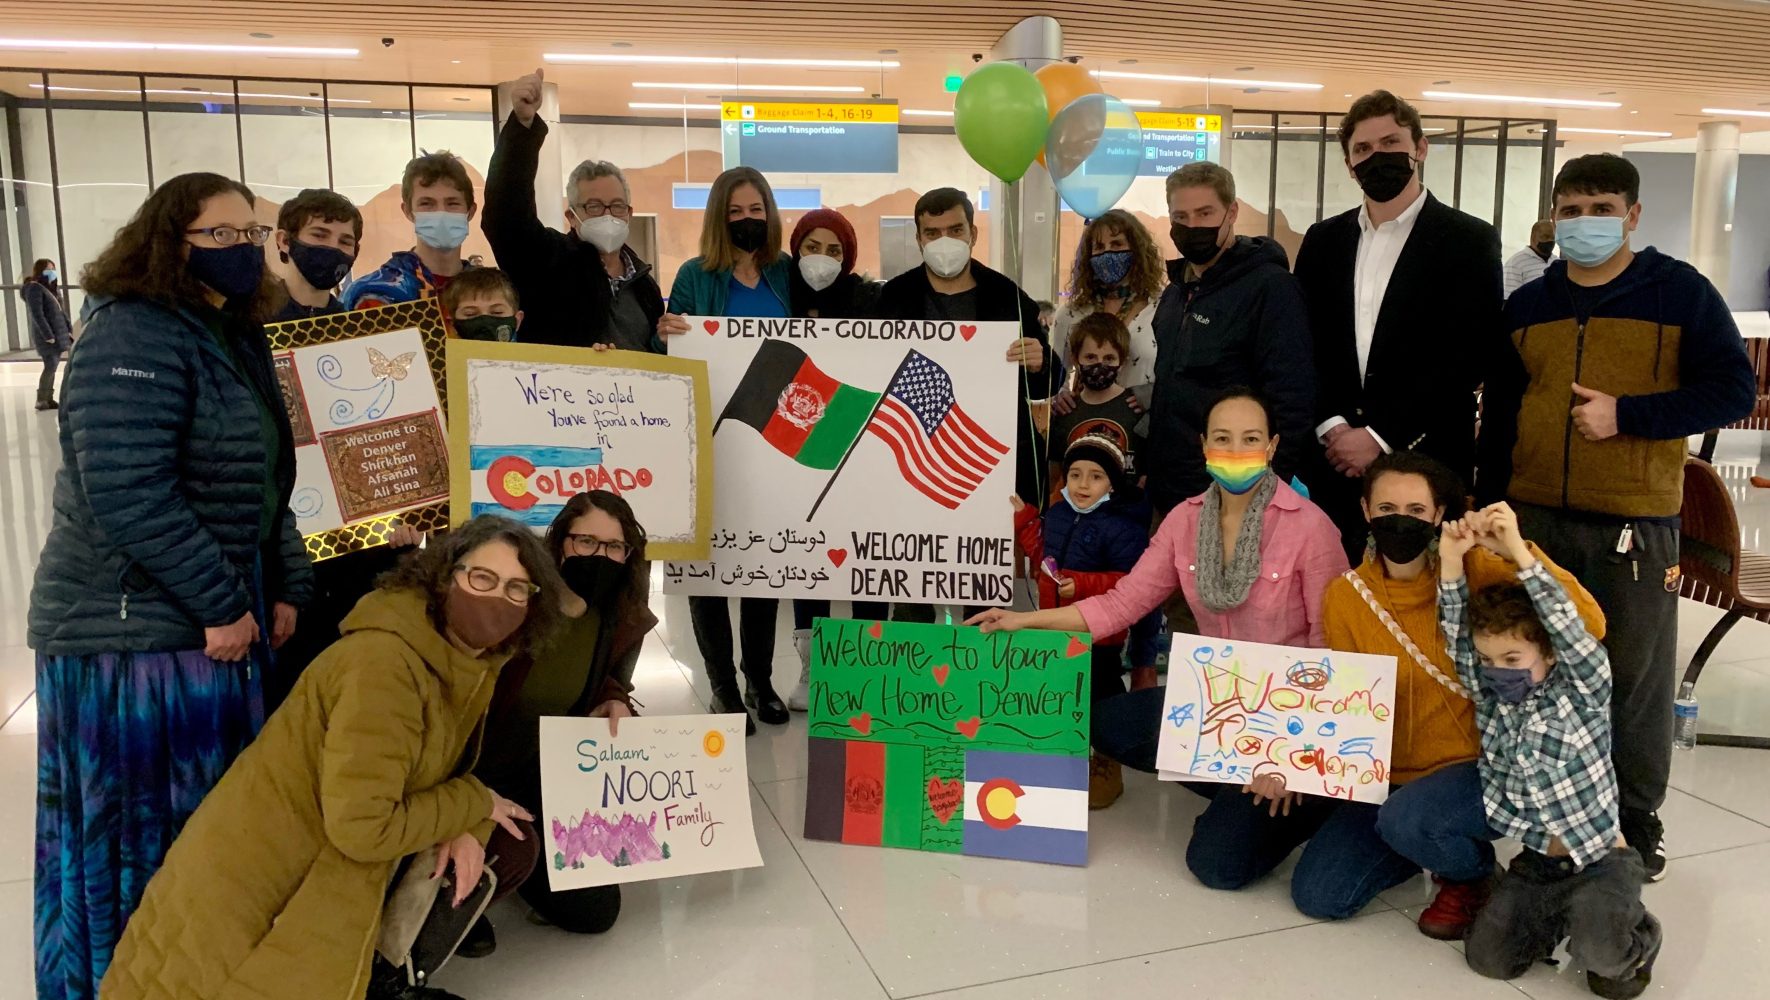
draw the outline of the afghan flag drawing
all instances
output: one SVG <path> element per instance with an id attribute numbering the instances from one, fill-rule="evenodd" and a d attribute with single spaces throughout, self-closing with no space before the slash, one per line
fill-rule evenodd
<path id="1" fill-rule="evenodd" d="M 763 342 L 713 428 L 715 434 L 727 418 L 751 426 L 781 453 L 807 467 L 824 470 L 837 469 L 867 426 L 882 396 L 835 380 L 821 371 L 800 348 L 781 340 L 767 340 Z"/>

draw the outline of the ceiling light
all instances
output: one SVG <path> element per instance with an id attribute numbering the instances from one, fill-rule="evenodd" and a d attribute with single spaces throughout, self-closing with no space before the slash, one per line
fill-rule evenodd
<path id="1" fill-rule="evenodd" d="M 1422 93 L 1423 97 L 1431 100 L 1496 102 L 1522 104 L 1534 104 L 1546 106 L 1596 108 L 1620 108 L 1622 103 L 1611 101 L 1600 101 L 1534 96 L 1484 94 L 1427 90 Z"/>
<path id="2" fill-rule="evenodd" d="M 1162 82 L 1213 84 L 1300 90 L 1321 90 L 1323 85 L 1314 83 L 1266 81 L 1226 77 L 1213 77 L 1096 70 L 1090 71 L 1093 76 L 1104 79 L 1127 79 Z"/>
<path id="3" fill-rule="evenodd" d="M 721 104 L 682 103 L 654 102 L 629 102 L 628 107 L 635 110 L 704 110 L 715 111 L 720 110 Z"/>
<path id="4" fill-rule="evenodd" d="M 199 90 L 192 88 L 170 89 L 118 89 L 75 87 L 60 85 L 51 85 L 48 89 L 51 94 L 64 93 L 112 94 L 138 97 L 143 94 L 156 95 L 221 97 L 231 100 L 235 97 L 281 99 L 308 102 L 315 100 L 314 95 L 287 94 L 281 93 L 229 92 Z M 329 104 L 370 104 L 369 99 L 353 99 L 330 97 Z M 42 91 L 44 85 L 32 83 L 29 88 Z"/>
<path id="5" fill-rule="evenodd" d="M 164 43 L 137 41 L 29 39 L 31 38 L 0 38 L 0 49 L 51 50 L 150 51 L 216 54 L 240 54 L 353 58 L 359 55 L 359 50 L 355 48 L 179 43 Z"/>
<path id="6" fill-rule="evenodd" d="M 1142 107 L 1157 107 L 1161 106 L 1161 102 L 1157 100 L 1147 99 L 1119 98 L 1123 103 L 1129 106 Z"/>
<path id="7" fill-rule="evenodd" d="M 1671 138 L 1675 133 L 1659 131 L 1632 130 L 1558 126 L 1557 133 L 1591 134 L 1597 135 L 1632 136 Z"/>
<path id="8" fill-rule="evenodd" d="M 901 115 L 912 116 L 935 117 L 952 117 L 955 112 L 948 110 L 920 109 L 905 108 L 900 111 Z"/>
<path id="9" fill-rule="evenodd" d="M 636 89 L 640 89 L 714 92 L 718 91 L 731 92 L 751 91 L 760 92 L 846 93 L 851 94 L 864 94 L 868 89 L 862 86 L 771 84 L 684 83 L 654 82 L 635 82 L 631 85 Z"/>
<path id="10" fill-rule="evenodd" d="M 1770 111 L 1746 110 L 1714 108 L 1702 108 L 1701 113 L 1705 115 L 1728 116 L 1770 117 Z"/>
<path id="11" fill-rule="evenodd" d="M 1332 133 L 1337 132 L 1339 126 L 1331 125 L 1326 126 L 1318 125 L 1278 125 L 1277 131 L 1321 132 Z M 1270 131 L 1274 129 L 1274 125 L 1261 123 L 1251 123 L 1243 124 L 1239 123 L 1232 126 L 1232 131 Z M 1441 127 L 1423 127 L 1422 133 L 1436 133 L 1446 131 Z"/>
<path id="12" fill-rule="evenodd" d="M 561 63 L 647 65 L 765 66 L 862 69 L 893 69 L 901 67 L 899 62 L 887 60 L 862 60 L 689 56 L 616 54 L 544 53 L 543 57 L 546 62 Z"/>

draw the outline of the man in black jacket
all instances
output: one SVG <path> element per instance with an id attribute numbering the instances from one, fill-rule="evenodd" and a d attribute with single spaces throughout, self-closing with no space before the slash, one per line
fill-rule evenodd
<path id="1" fill-rule="evenodd" d="M 1417 110 L 1381 89 L 1358 99 L 1341 122 L 1338 134 L 1348 168 L 1365 194 L 1363 206 L 1311 226 L 1298 253 L 1296 272 L 1308 303 L 1317 378 L 1317 436 L 1326 449 L 1309 484 L 1313 498 L 1338 524 L 1353 562 L 1361 560 L 1368 530 L 1360 507 L 1363 471 L 1380 455 L 1391 450 L 1418 450 L 1440 460 L 1469 483 L 1474 469 L 1475 394 L 1487 361 L 1502 347 L 1500 237 L 1491 225 L 1442 204 L 1423 188 L 1419 169 L 1429 152 Z"/>
<path id="2" fill-rule="evenodd" d="M 538 117 L 542 80 L 539 70 L 511 85 L 513 110 L 500 134 L 487 175 L 482 227 L 500 266 L 516 285 L 525 315 L 520 337 L 522 342 L 581 346 L 606 343 L 621 349 L 663 352 L 655 327 L 664 311 L 662 294 L 649 266 L 625 243 L 632 211 L 630 189 L 619 168 L 603 161 L 586 161 L 573 170 L 566 186 L 568 235 L 542 225 L 535 204 L 534 180 L 548 125 Z"/>
<path id="3" fill-rule="evenodd" d="M 1170 283 L 1161 298 L 1153 321 L 1158 350 L 1148 438 L 1161 447 L 1147 449 L 1148 491 L 1155 510 L 1161 514 L 1209 487 L 1201 442 L 1207 410 L 1216 394 L 1232 386 L 1250 387 L 1271 405 L 1280 445 L 1273 470 L 1286 481 L 1303 472 L 1304 458 L 1312 451 L 1315 395 L 1311 344 L 1302 294 L 1282 247 L 1268 238 L 1237 237 L 1234 232 L 1238 211 L 1233 174 L 1218 164 L 1197 161 L 1169 175 L 1166 182 L 1173 240 L 1183 257 L 1169 263 Z"/>

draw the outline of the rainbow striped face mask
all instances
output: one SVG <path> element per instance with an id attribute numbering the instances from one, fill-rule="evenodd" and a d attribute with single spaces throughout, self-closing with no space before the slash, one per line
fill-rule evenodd
<path id="1" fill-rule="evenodd" d="M 1264 450 L 1245 452 L 1206 450 L 1204 454 L 1207 471 L 1220 488 L 1231 495 L 1240 495 L 1252 490 L 1269 470 L 1267 454 Z"/>

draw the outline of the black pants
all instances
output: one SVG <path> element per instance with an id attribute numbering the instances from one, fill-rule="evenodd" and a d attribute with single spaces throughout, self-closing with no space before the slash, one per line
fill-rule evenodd
<path id="1" fill-rule="evenodd" d="M 545 866 L 537 863 L 542 842 L 541 832 L 533 826 L 519 821 L 527 839 L 519 843 L 499 826 L 485 848 L 488 861 L 500 878 L 496 898 L 500 899 L 511 891 L 520 892 L 522 898 L 536 913 L 553 925 L 567 932 L 581 934 L 602 933 L 611 928 L 621 910 L 620 886 L 604 886 L 555 892 L 550 887 Z"/>
<path id="2" fill-rule="evenodd" d="M 37 403 L 42 404 L 54 401 L 55 379 L 59 365 L 60 357 L 59 351 L 39 349 L 39 355 L 43 362 L 43 369 L 39 379 L 37 390 Z"/>
<path id="3" fill-rule="evenodd" d="M 1577 578 L 1595 598 L 1607 618 L 1606 646 L 1612 673 L 1612 754 L 1623 811 L 1655 811 L 1665 799 L 1671 764 L 1677 674 L 1677 581 L 1667 574 L 1679 564 L 1679 532 L 1667 524 L 1633 523 L 1633 548 L 1625 554 L 1615 551 L 1625 522 L 1520 504 L 1516 507 L 1521 533 Z"/>
<path id="4" fill-rule="evenodd" d="M 1090 694 L 1091 710 L 1096 708 L 1104 702 L 1126 694 L 1124 659 L 1125 646 L 1121 645 L 1095 646 L 1091 652 Z M 1091 717 L 1097 732 L 1099 724 Z"/>
<path id="5" fill-rule="evenodd" d="M 716 689 L 722 685 L 735 684 L 738 667 L 735 657 L 728 597 L 697 596 L 689 598 L 691 618 L 699 650 L 706 665 L 709 680 Z M 770 682 L 772 677 L 774 646 L 779 601 L 775 598 L 740 598 L 739 623 L 743 674 L 754 681 Z"/>
<path id="6" fill-rule="evenodd" d="M 1489 978 L 1512 979 L 1524 974 L 1536 963 L 1550 956 L 1561 939 L 1568 938 L 1572 959 L 1589 972 L 1607 979 L 1625 979 L 1655 960 L 1662 942 L 1661 926 L 1639 899 L 1645 874 L 1639 853 L 1630 848 L 1619 848 L 1576 872 L 1570 859 L 1549 857 L 1528 849 L 1517 855 L 1473 925 L 1466 941 L 1466 959 L 1471 969 Z"/>
<path id="7" fill-rule="evenodd" d="M 340 638 L 340 623 L 364 596 L 372 590 L 378 577 L 396 567 L 402 554 L 410 550 L 395 550 L 384 546 L 337 556 L 314 565 L 314 600 L 298 612 L 296 632 L 275 654 L 271 668 L 265 672 L 263 684 L 265 710 L 267 717 L 286 699 L 305 668 L 321 653 Z"/>
<path id="8" fill-rule="evenodd" d="M 794 630 L 807 630 L 812 628 L 814 619 L 821 617 L 828 618 L 832 614 L 831 602 L 827 600 L 809 599 L 793 599 Z M 853 619 L 878 621 L 887 620 L 891 614 L 889 602 L 853 601 L 851 612 Z"/>

